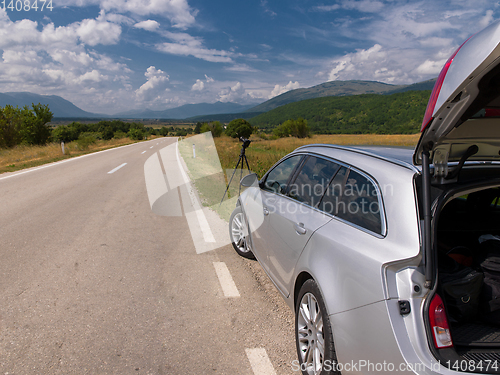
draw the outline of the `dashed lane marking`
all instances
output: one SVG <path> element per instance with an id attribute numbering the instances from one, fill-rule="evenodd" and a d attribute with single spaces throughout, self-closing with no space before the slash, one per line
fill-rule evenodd
<path id="1" fill-rule="evenodd" d="M 222 288 L 225 297 L 241 297 L 231 275 L 225 263 L 223 262 L 213 262 L 214 266 Z"/>
<path id="2" fill-rule="evenodd" d="M 124 163 L 119 166 L 108 172 L 108 174 L 111 174 L 117 171 L 126 165 L 128 164 L 126 163 Z"/>
<path id="3" fill-rule="evenodd" d="M 254 374 L 257 375 L 276 375 L 275 370 L 266 352 L 265 348 L 254 348 L 250 349 L 245 349 L 245 351 L 250 363 Z"/>

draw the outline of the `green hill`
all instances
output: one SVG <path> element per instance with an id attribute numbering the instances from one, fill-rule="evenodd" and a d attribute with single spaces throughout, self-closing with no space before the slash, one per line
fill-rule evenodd
<path id="1" fill-rule="evenodd" d="M 248 112 L 266 112 L 283 105 L 303 100 L 329 96 L 346 96 L 366 94 L 390 94 L 407 91 L 428 90 L 432 90 L 436 79 L 426 81 L 409 85 L 393 85 L 380 82 L 355 80 L 345 81 L 330 81 L 311 87 L 292 90 L 277 96 L 247 111 Z"/>
<path id="2" fill-rule="evenodd" d="M 364 133 L 379 134 L 407 134 L 419 132 L 422 120 L 430 94 L 430 90 L 424 91 L 408 91 L 389 95 L 369 94 L 346 96 L 332 96 L 305 100 L 284 105 L 250 119 L 249 122 L 263 130 L 270 130 L 289 119 L 296 119 L 300 117 L 306 119 L 312 132 L 324 134 L 360 134 Z"/>

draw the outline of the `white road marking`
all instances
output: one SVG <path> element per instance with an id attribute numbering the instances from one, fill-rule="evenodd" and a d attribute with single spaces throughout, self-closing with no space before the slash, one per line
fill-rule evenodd
<path id="1" fill-rule="evenodd" d="M 225 297 L 241 297 L 231 275 L 225 263 L 223 262 L 213 262 L 213 263 L 223 291 Z"/>
<path id="2" fill-rule="evenodd" d="M 148 151 L 144 151 L 140 154 L 143 154 L 147 152 Z"/>
<path id="3" fill-rule="evenodd" d="M 151 149 L 155 146 L 151 146 L 150 149 Z"/>
<path id="4" fill-rule="evenodd" d="M 111 174 L 117 171 L 126 165 L 128 164 L 126 163 L 124 163 L 119 166 L 108 172 L 108 174 Z"/>
<path id="5" fill-rule="evenodd" d="M 245 351 L 250 363 L 254 374 L 257 375 L 276 375 L 275 370 L 266 352 L 265 348 L 255 348 L 251 349 L 245 349 Z"/>
<path id="6" fill-rule="evenodd" d="M 178 142 L 176 142 L 176 147 L 177 163 L 186 187 L 187 187 L 193 208 L 199 223 L 200 228 L 202 232 L 205 242 L 215 243 L 216 242 L 207 220 L 205 215 L 195 195 L 189 179 L 185 172 L 180 160 L 181 157 L 178 148 Z"/>

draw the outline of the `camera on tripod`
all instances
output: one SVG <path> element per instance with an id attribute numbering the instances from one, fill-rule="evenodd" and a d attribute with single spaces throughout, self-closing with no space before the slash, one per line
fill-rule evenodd
<path id="1" fill-rule="evenodd" d="M 231 183 L 240 163 L 241 163 L 241 168 L 240 181 L 243 176 L 244 167 L 244 163 L 246 163 L 247 168 L 248 172 L 250 172 L 250 168 L 248 162 L 245 152 L 246 148 L 248 148 L 251 142 L 252 141 L 243 137 L 239 137 L 239 140 L 243 143 L 242 146 L 239 157 L 232 175 L 231 178 L 228 183 L 220 204 L 222 204 L 223 201 L 229 189 Z M 241 191 L 241 184 L 239 187 L 239 194 Z"/>
<path id="2" fill-rule="evenodd" d="M 239 139 L 243 144 L 242 146 L 245 150 L 250 144 L 251 142 L 252 141 L 243 137 L 239 137 Z"/>

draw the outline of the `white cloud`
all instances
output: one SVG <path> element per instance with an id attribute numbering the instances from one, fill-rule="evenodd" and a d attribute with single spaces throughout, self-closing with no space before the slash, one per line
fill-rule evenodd
<path id="1" fill-rule="evenodd" d="M 445 59 L 443 60 L 436 61 L 428 60 L 425 61 L 417 67 L 415 71 L 420 74 L 424 76 L 438 76 L 443 67 L 447 60 Z"/>
<path id="2" fill-rule="evenodd" d="M 121 28 L 119 25 L 103 20 L 102 14 L 96 19 L 88 19 L 65 26 L 60 26 L 56 28 L 53 23 L 46 24 L 40 32 L 38 29 L 38 23 L 27 19 L 13 22 L 7 17 L 5 11 L 0 8 L 0 48 L 19 47 L 33 46 L 37 48 L 49 47 L 70 48 L 74 47 L 80 41 L 88 45 L 93 46 L 99 44 L 108 45 L 117 43 L 121 34 Z"/>
<path id="3" fill-rule="evenodd" d="M 85 19 L 76 27 L 76 32 L 82 42 L 93 47 L 98 44 L 109 45 L 116 44 L 119 40 L 121 33 L 121 28 L 119 25 L 109 22 L 90 19 Z"/>
<path id="4" fill-rule="evenodd" d="M 243 64 L 239 63 L 241 64 L 234 64 L 230 66 L 225 67 L 225 70 L 236 72 L 257 72 L 258 70 L 247 65 L 248 64 Z"/>
<path id="5" fill-rule="evenodd" d="M 272 18 L 276 17 L 278 15 L 269 7 L 268 2 L 267 0 L 261 0 L 260 3 L 261 3 L 261 7 L 264 9 L 265 13 L 269 14 Z"/>
<path id="6" fill-rule="evenodd" d="M 58 0 L 57 6 L 73 6 L 82 7 L 92 5 L 97 5 L 102 9 L 106 11 L 111 11 L 119 13 L 130 13 L 142 16 L 158 15 L 163 16 L 170 20 L 173 27 L 184 29 L 195 24 L 195 18 L 198 12 L 197 10 L 191 8 L 186 0 L 89 0 L 85 1 L 81 0 Z"/>
<path id="7" fill-rule="evenodd" d="M 333 5 L 324 5 L 316 6 L 312 8 L 313 11 L 328 12 L 340 9 L 341 8 L 339 4 L 335 4 Z"/>
<path id="8" fill-rule="evenodd" d="M 186 33 L 174 33 L 168 32 L 164 35 L 173 41 L 173 43 L 168 42 L 157 44 L 156 47 L 159 51 L 175 55 L 188 56 L 193 56 L 200 59 L 211 62 L 231 63 L 233 61 L 231 57 L 232 53 L 227 51 L 211 49 L 206 48 L 203 44 L 203 39 L 192 36 Z"/>
<path id="9" fill-rule="evenodd" d="M 202 80 L 198 79 L 197 78 L 195 85 L 194 83 L 191 89 L 193 91 L 202 91 L 204 88 L 204 82 Z"/>
<path id="10" fill-rule="evenodd" d="M 436 77 L 452 51 L 448 53 L 442 53 L 428 54 L 424 60 L 419 49 L 406 49 L 406 50 L 386 48 L 376 43 L 374 46 L 368 49 L 360 49 L 353 53 L 350 53 L 336 59 L 331 62 L 331 68 L 328 77 L 328 81 L 337 80 L 371 80 L 394 84 L 404 84 L 417 82 Z"/>
<path id="11" fill-rule="evenodd" d="M 447 1 L 420 0 L 413 2 L 394 1 L 384 4 L 379 1 L 350 1 L 338 1 L 339 7 L 345 9 L 356 9 L 362 11 L 377 11 L 376 15 L 363 18 L 350 18 L 338 19 L 332 26 L 331 34 L 347 40 L 357 40 L 363 47 L 334 58 L 330 63 L 319 68 L 317 77 L 323 77 L 326 71 L 329 80 L 365 79 L 398 84 L 412 83 L 436 77 L 447 59 L 459 45 L 471 35 L 493 22 L 495 13 L 489 9 L 493 8 L 488 1 L 479 0 L 475 2 L 459 1 L 451 3 Z M 315 10 L 331 11 L 336 9 L 325 6 Z"/>
<path id="12" fill-rule="evenodd" d="M 244 100 L 248 98 L 248 95 L 241 82 L 237 82 L 236 84 L 231 87 L 224 88 L 224 89 L 219 92 L 218 96 L 218 100 L 222 102 L 236 102 Z"/>
<path id="13" fill-rule="evenodd" d="M 486 14 L 480 21 L 479 24 L 481 28 L 484 28 L 488 26 L 493 20 L 493 12 L 492 10 L 488 10 L 487 9 Z"/>
<path id="14" fill-rule="evenodd" d="M 340 9 L 353 10 L 357 10 L 361 12 L 370 13 L 375 13 L 379 12 L 384 8 L 384 4 L 382 2 L 375 0 L 345 0 L 340 2 L 340 4 L 324 5 L 314 6 L 311 11 L 324 12 L 328 12 L 335 11 Z"/>
<path id="15" fill-rule="evenodd" d="M 277 83 L 269 96 L 269 99 L 294 89 L 296 89 L 300 88 L 300 85 L 298 81 L 293 82 L 289 81 L 288 85 L 281 86 Z"/>
<path id="16" fill-rule="evenodd" d="M 134 27 L 150 31 L 154 31 L 158 29 L 160 25 L 157 21 L 153 20 L 147 20 L 135 24 Z"/>
<path id="17" fill-rule="evenodd" d="M 152 102 L 159 101 L 163 100 L 165 93 L 169 91 L 167 87 L 169 81 L 169 77 L 166 73 L 159 69 L 151 65 L 144 74 L 147 78 L 147 80 L 140 88 L 136 90 L 136 95 L 139 100 Z"/>
<path id="18" fill-rule="evenodd" d="M 199 79 L 197 79 L 195 84 L 191 87 L 191 91 L 203 91 L 206 87 L 206 83 L 208 85 L 215 82 L 215 80 L 207 75 L 205 73 L 205 82 L 203 80 Z"/>
<path id="19" fill-rule="evenodd" d="M 88 72 L 87 72 L 79 77 L 78 76 L 78 81 L 82 82 L 86 81 L 99 82 L 104 81 L 109 79 L 109 77 L 101 74 L 98 70 L 93 70 Z"/>
<path id="20" fill-rule="evenodd" d="M 384 8 L 384 4 L 382 2 L 374 0 L 362 0 L 358 1 L 352 0 L 346 0 L 342 2 L 342 8 L 347 9 L 353 9 L 362 12 L 372 13 L 376 13 L 380 11 Z"/>
<path id="21" fill-rule="evenodd" d="M 121 34 L 121 27 L 113 22 L 108 22 L 103 12 L 95 19 L 87 19 L 64 26 L 55 27 L 52 22 L 40 27 L 37 22 L 26 19 L 12 22 L 5 11 L 0 9 L 0 48 L 2 52 L 0 63 L 0 83 L 3 91 L 27 91 L 44 94 L 57 94 L 74 101 L 79 106 L 87 110 L 87 105 L 100 107 L 110 106 L 106 100 L 96 101 L 96 91 L 105 89 L 118 91 L 129 85 L 128 75 L 131 71 L 125 64 L 119 63 L 104 54 L 89 50 L 87 46 L 106 45 L 117 43 Z"/>

